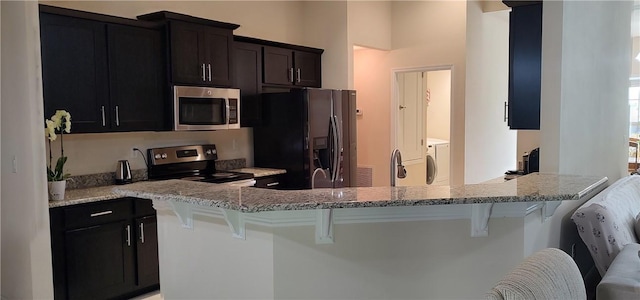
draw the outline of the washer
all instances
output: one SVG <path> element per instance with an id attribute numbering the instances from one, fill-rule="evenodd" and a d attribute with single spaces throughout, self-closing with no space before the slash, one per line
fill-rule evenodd
<path id="1" fill-rule="evenodd" d="M 449 141 L 439 139 L 427 138 L 426 175 L 426 185 L 449 185 L 449 173 L 450 160 Z"/>

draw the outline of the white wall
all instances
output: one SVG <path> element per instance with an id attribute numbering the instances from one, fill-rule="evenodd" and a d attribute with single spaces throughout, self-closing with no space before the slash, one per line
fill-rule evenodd
<path id="1" fill-rule="evenodd" d="M 53 299 L 53 291 L 48 210 L 43 133 L 43 105 L 42 98 L 38 14 L 37 3 L 29 1 L 0 2 L 2 30 L 1 55 L 3 63 L 2 67 L 1 100 L 2 145 L 1 220 L 2 224 L 1 259 L 2 299 Z"/>
<path id="2" fill-rule="evenodd" d="M 517 163 L 515 159 L 516 145 L 516 132 L 509 129 L 504 119 L 504 103 L 508 98 L 509 12 L 505 10 L 493 12 L 483 13 L 481 7 L 481 1 L 467 1 L 467 34 L 465 111 L 465 183 L 469 184 L 481 182 L 502 176 L 506 170 L 517 168 Z"/>
<path id="3" fill-rule="evenodd" d="M 398 222 L 367 224 L 341 224 L 334 226 L 335 244 L 315 245 L 313 226 L 274 228 L 274 276 L 275 296 L 279 299 L 479 299 L 505 274 L 523 259 L 523 246 L 524 235 L 522 218 L 500 218 L 489 220 L 490 236 L 475 238 L 469 237 L 469 220 L 453 220 Z"/>
<path id="4" fill-rule="evenodd" d="M 628 1 L 613 2 L 605 1 L 594 1 L 584 2 L 566 1 L 545 3 L 543 14 L 543 49 L 541 119 L 541 171 L 564 174 L 603 175 L 615 180 L 625 175 L 627 168 L 628 124 L 628 77 L 630 73 L 629 57 L 631 53 L 630 22 L 632 2 Z"/>

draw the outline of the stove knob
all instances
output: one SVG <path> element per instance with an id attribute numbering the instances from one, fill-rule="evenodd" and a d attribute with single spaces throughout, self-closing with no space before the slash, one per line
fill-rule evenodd
<path id="1" fill-rule="evenodd" d="M 212 151 L 213 154 L 216 154 L 217 152 L 216 148 L 215 150 L 214 148 Z"/>
<path id="2" fill-rule="evenodd" d="M 156 160 L 161 159 L 161 155 L 159 154 L 155 154 L 154 157 Z"/>
<path id="3" fill-rule="evenodd" d="M 166 159 L 167 158 L 167 154 L 166 153 L 162 153 L 161 156 L 162 159 Z"/>
<path id="4" fill-rule="evenodd" d="M 205 152 L 206 155 L 211 155 L 212 154 L 211 149 L 207 149 Z"/>

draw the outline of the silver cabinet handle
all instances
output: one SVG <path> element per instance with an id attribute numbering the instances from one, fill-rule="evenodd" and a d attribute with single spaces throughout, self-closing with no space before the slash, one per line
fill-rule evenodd
<path id="1" fill-rule="evenodd" d="M 212 75 L 211 64 L 208 64 L 208 78 L 211 83 L 212 80 Z"/>
<path id="2" fill-rule="evenodd" d="M 90 217 L 94 217 L 106 215 L 111 214 L 114 212 L 110 210 L 106 211 L 104 211 L 95 213 L 91 213 L 90 216 Z"/>
<path id="3" fill-rule="evenodd" d="M 294 81 L 294 70 L 295 69 L 291 68 L 289 70 L 289 77 L 291 82 L 293 83 Z"/>
<path id="4" fill-rule="evenodd" d="M 279 182 L 274 182 L 266 184 L 267 187 L 275 186 L 279 185 Z"/>
<path id="5" fill-rule="evenodd" d="M 508 119 L 507 114 L 508 103 L 505 100 L 504 105 L 504 111 L 503 116 L 504 122 L 507 122 Z"/>
<path id="6" fill-rule="evenodd" d="M 144 223 L 141 222 L 140 225 L 140 230 L 141 234 L 140 237 L 141 243 L 144 243 Z"/>
<path id="7" fill-rule="evenodd" d="M 131 246 L 131 230 L 130 225 L 127 225 L 126 228 L 127 234 L 126 243 L 127 241 L 127 246 Z"/>
<path id="8" fill-rule="evenodd" d="M 206 81 L 205 74 L 205 64 L 203 63 L 201 68 L 202 70 L 202 81 Z"/>
<path id="9" fill-rule="evenodd" d="M 296 79 L 299 84 L 301 81 L 301 70 L 299 67 L 296 72 Z"/>
<path id="10" fill-rule="evenodd" d="M 116 126 L 120 126 L 119 115 L 119 106 L 117 105 L 115 106 L 116 122 Z"/>
<path id="11" fill-rule="evenodd" d="M 101 106 L 102 123 L 103 128 L 104 127 L 106 126 L 105 111 L 105 107 L 103 106 Z"/>

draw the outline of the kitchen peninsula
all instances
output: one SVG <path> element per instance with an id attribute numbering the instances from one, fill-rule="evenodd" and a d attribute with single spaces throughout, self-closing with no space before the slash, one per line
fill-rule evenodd
<path id="1" fill-rule="evenodd" d="M 166 299 L 230 299 L 235 298 L 286 299 L 294 298 L 353 299 L 465 298 L 481 297 L 498 279 L 482 275 L 487 268 L 506 272 L 522 260 L 529 241 L 536 238 L 536 228 L 541 227 L 562 201 L 585 201 L 606 186 L 608 178 L 543 174 L 531 174 L 504 183 L 468 185 L 457 187 L 382 187 L 284 191 L 214 185 L 203 183 L 179 181 L 142 182 L 115 188 L 114 192 L 121 195 L 152 199 L 158 214 L 158 227 L 161 292 Z"/>

